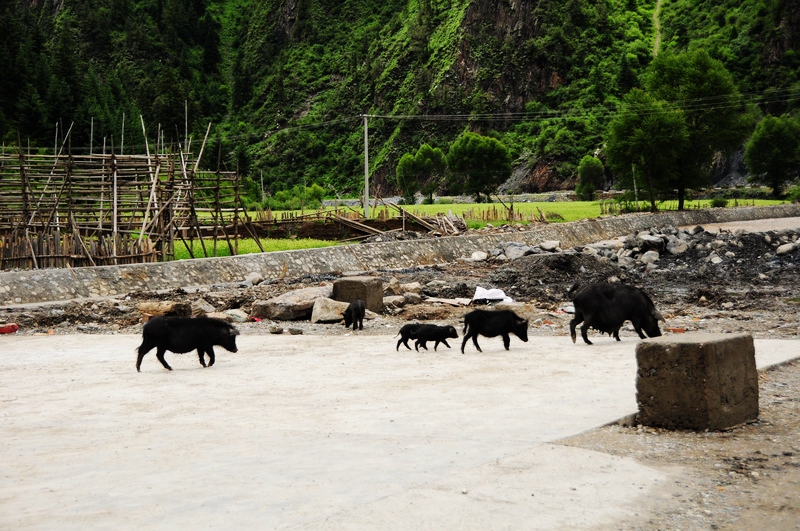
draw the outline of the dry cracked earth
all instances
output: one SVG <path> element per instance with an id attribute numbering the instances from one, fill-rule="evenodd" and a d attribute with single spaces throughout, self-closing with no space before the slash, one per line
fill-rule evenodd
<path id="1" fill-rule="evenodd" d="M 460 326 L 461 316 L 471 308 L 428 300 L 472 298 L 477 287 L 500 289 L 515 300 L 517 311 L 530 319 L 529 335 L 558 335 L 569 341 L 568 291 L 576 284 L 610 280 L 633 284 L 646 289 L 665 318 L 665 334 L 692 331 L 751 333 L 755 338 L 800 338 L 800 249 L 779 256 L 778 248 L 798 241 L 798 230 L 778 230 L 762 232 L 657 229 L 651 232 L 667 241 L 670 234 L 689 243 L 679 255 L 660 248 L 659 260 L 649 265 L 639 261 L 645 250 L 632 235 L 618 247 L 577 248 L 554 253 L 531 254 L 514 260 L 493 260 L 499 250 L 487 250 L 490 260 L 461 260 L 452 264 L 387 271 L 370 271 L 388 282 L 393 276 L 401 283 L 420 283 L 422 302 L 390 310 L 370 321 L 357 333 L 386 335 L 412 319 Z M 648 511 L 637 521 L 626 522 L 624 529 L 800 529 L 800 362 L 793 362 L 760 373 L 760 414 L 757 421 L 722 432 L 671 431 L 635 426 L 612 425 L 585 432 L 560 443 L 633 458 L 649 466 L 670 469 L 678 467 L 688 471 L 673 487 L 672 502 Z M 334 274 L 262 282 L 254 286 L 243 283 L 164 292 L 135 292 L 116 300 L 81 301 L 60 305 L 0 310 L 0 322 L 17 322 L 23 334 L 60 333 L 140 333 L 141 317 L 136 310 L 137 302 L 154 300 L 203 301 L 218 311 L 232 309 L 248 310 L 253 301 L 267 299 L 284 292 L 335 280 Z M 295 328 L 307 334 L 347 334 L 342 324 L 317 324 L 301 321 L 277 324 Z M 238 323 L 243 333 L 267 333 L 268 322 Z M 631 329 L 622 329 L 622 341 L 637 340 Z"/>

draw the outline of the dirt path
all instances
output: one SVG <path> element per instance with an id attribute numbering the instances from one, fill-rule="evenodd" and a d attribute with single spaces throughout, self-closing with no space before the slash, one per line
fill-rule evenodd
<path id="1" fill-rule="evenodd" d="M 662 0 L 657 0 L 653 13 L 653 20 L 655 32 L 653 48 L 653 56 L 655 57 L 659 53 L 662 36 L 660 18 L 660 13 L 662 2 Z"/>

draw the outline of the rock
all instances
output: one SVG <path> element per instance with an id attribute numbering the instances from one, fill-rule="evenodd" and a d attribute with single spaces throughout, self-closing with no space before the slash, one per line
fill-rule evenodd
<path id="1" fill-rule="evenodd" d="M 709 256 L 709 261 L 713 264 L 719 264 L 723 262 L 723 259 L 719 256 L 715 254 L 713 254 Z"/>
<path id="2" fill-rule="evenodd" d="M 252 284 L 253 285 L 257 285 L 264 281 L 264 277 L 260 273 L 256 272 L 250 272 L 245 276 L 244 280 Z"/>
<path id="3" fill-rule="evenodd" d="M 649 250 L 643 254 L 639 257 L 639 261 L 646 264 L 652 264 L 660 259 L 660 255 L 657 251 L 653 250 Z"/>
<path id="4" fill-rule="evenodd" d="M 255 301 L 252 306 L 252 314 L 256 317 L 277 320 L 292 320 L 310 317 L 316 299 L 321 297 L 330 298 L 334 288 L 330 285 L 305 288 L 291 291 L 271 299 Z"/>
<path id="5" fill-rule="evenodd" d="M 187 317 L 192 315 L 192 308 L 190 304 L 186 302 L 164 301 L 149 301 L 137 303 L 137 309 L 143 314 L 148 317 L 164 315 L 175 316 L 182 316 Z"/>
<path id="6" fill-rule="evenodd" d="M 350 303 L 335 301 L 329 298 L 321 297 L 314 300 L 310 321 L 313 323 L 335 323 L 343 320 L 343 313 L 347 308 Z"/>
<path id="7" fill-rule="evenodd" d="M 549 252 L 555 252 L 560 251 L 560 241 L 556 240 L 547 240 L 539 243 L 539 247 L 543 250 Z"/>
<path id="8" fill-rule="evenodd" d="M 399 308 L 405 305 L 406 301 L 405 297 L 402 295 L 392 295 L 388 296 L 384 296 L 383 301 L 384 307 L 389 308 Z"/>
<path id="9" fill-rule="evenodd" d="M 374 312 L 381 312 L 383 309 L 383 283 L 380 278 L 372 276 L 359 276 L 336 279 L 333 284 L 333 288 L 331 298 L 338 301 L 350 303 L 358 299 L 362 300 L 365 304 L 366 308 Z"/>
<path id="10" fill-rule="evenodd" d="M 488 257 L 488 253 L 487 253 L 483 251 L 474 251 L 471 255 L 470 259 L 474 261 L 485 261 Z"/>
<path id="11" fill-rule="evenodd" d="M 797 244 L 793 242 L 794 243 L 787 243 L 780 246 L 776 250 L 776 256 L 782 256 L 793 253 L 797 248 Z"/>
<path id="12" fill-rule="evenodd" d="M 501 252 L 497 254 L 504 254 L 506 258 L 511 260 L 534 253 L 533 249 L 529 246 L 518 242 L 506 242 L 501 245 Z"/>
<path id="13" fill-rule="evenodd" d="M 240 309 L 230 309 L 223 312 L 223 313 L 229 316 L 232 322 L 243 323 L 241 322 L 246 322 L 250 319 L 247 313 Z"/>
<path id="14" fill-rule="evenodd" d="M 663 252 L 665 245 L 664 239 L 658 236 L 656 236 L 646 233 L 641 233 L 636 237 L 636 242 L 641 251 L 645 253 L 652 250 L 659 252 Z"/>
<path id="15" fill-rule="evenodd" d="M 405 304 L 418 304 L 422 301 L 422 297 L 419 293 L 411 292 L 405 292 L 403 296 Z"/>
<path id="16" fill-rule="evenodd" d="M 273 326 L 269 327 L 269 332 L 272 334 L 282 334 L 283 332 L 283 327 L 279 326 Z"/>
<path id="17" fill-rule="evenodd" d="M 421 293 L 422 289 L 422 285 L 418 282 L 407 283 L 401 284 L 401 290 L 400 295 L 407 293 Z"/>
<path id="18" fill-rule="evenodd" d="M 191 302 L 191 317 L 198 317 L 207 315 L 207 314 L 215 311 L 215 307 L 203 299 L 199 299 Z"/>
<path id="19" fill-rule="evenodd" d="M 689 250 L 689 245 L 685 242 L 678 239 L 668 241 L 666 248 L 667 252 L 672 255 L 678 256 L 683 254 Z"/>
<path id="20" fill-rule="evenodd" d="M 217 319 L 227 322 L 232 322 L 232 320 L 231 316 L 226 313 L 222 312 L 211 312 L 206 315 L 206 317 Z"/>
<path id="21" fill-rule="evenodd" d="M 384 294 L 395 295 L 402 295 L 403 291 L 401 285 L 399 281 L 396 277 L 392 277 L 389 281 L 387 285 L 384 289 Z"/>

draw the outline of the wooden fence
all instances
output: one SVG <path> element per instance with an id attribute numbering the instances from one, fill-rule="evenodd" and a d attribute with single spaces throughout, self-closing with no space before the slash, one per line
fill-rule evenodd
<path id="1" fill-rule="evenodd" d="M 32 269 L 92 266 L 152 262 L 157 261 L 159 255 L 153 247 L 149 239 L 139 240 L 129 235 L 118 236 L 116 242 L 109 236 L 85 238 L 69 233 L 61 233 L 58 228 L 46 233 L 15 233 L 0 235 L 0 269 Z"/>
<path id="2" fill-rule="evenodd" d="M 215 172 L 199 171 L 188 153 L 159 153 L 143 155 L 92 154 L 88 155 L 57 155 L 3 152 L 0 156 L 0 252 L 2 269 L 56 267 L 128 263 L 172 259 L 176 238 L 193 240 L 202 237 L 208 227 L 220 227 L 212 232 L 213 239 L 224 238 L 233 248 L 247 224 L 247 215 L 242 206 L 239 194 L 240 178 L 235 172 Z"/>

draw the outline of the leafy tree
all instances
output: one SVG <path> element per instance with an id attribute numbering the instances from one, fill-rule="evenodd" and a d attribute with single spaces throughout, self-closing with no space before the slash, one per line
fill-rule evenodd
<path id="1" fill-rule="evenodd" d="M 403 194 L 404 200 L 407 204 L 413 204 L 415 200 L 414 195 L 419 191 L 428 198 L 428 202 L 433 203 L 433 194 L 441 184 L 440 180 L 446 168 L 445 156 L 441 149 L 432 147 L 426 143 L 418 149 L 416 155 L 404 154 L 399 161 L 396 171 L 397 182 Z"/>
<path id="2" fill-rule="evenodd" d="M 511 156 L 507 147 L 497 139 L 467 131 L 461 134 L 451 146 L 446 157 L 448 167 L 452 173 L 451 184 L 454 189 L 459 189 L 468 194 L 475 196 L 477 202 L 481 201 L 482 194 L 489 198 L 490 194 L 495 193 L 498 186 L 507 180 L 511 175 L 512 169 Z"/>
<path id="3" fill-rule="evenodd" d="M 608 163 L 617 173 L 625 186 L 643 191 L 647 196 L 653 212 L 657 210 L 656 201 L 661 190 L 675 179 L 676 174 L 680 171 L 678 164 L 690 146 L 689 134 L 684 113 L 667 102 L 655 99 L 652 95 L 640 89 L 633 89 L 624 99 L 620 110 L 609 126 L 606 150 Z"/>
<path id="4" fill-rule="evenodd" d="M 663 183 L 678 191 L 678 210 L 683 209 L 687 189 L 707 184 L 709 172 L 715 154 L 719 152 L 731 152 L 739 148 L 752 127 L 752 119 L 730 74 L 720 62 L 711 58 L 703 49 L 679 54 L 660 53 L 651 64 L 646 78 L 645 89 L 656 99 L 671 102 L 683 111 L 689 144 L 688 148 L 681 153 L 674 172 L 670 172 L 668 183 Z"/>
<path id="5" fill-rule="evenodd" d="M 416 159 L 414 155 L 407 153 L 401 157 L 396 168 L 396 180 L 399 188 L 403 196 L 403 202 L 406 204 L 415 204 L 415 195 L 419 190 L 420 186 L 417 178 Z"/>
<path id="6" fill-rule="evenodd" d="M 590 201 L 594 199 L 595 191 L 603 184 L 604 178 L 604 168 L 602 162 L 594 156 L 586 155 L 581 160 L 578 166 L 578 170 L 579 181 L 575 190 L 579 200 Z"/>
<path id="7" fill-rule="evenodd" d="M 421 145 L 417 153 L 415 159 L 416 165 L 421 186 L 420 190 L 428 199 L 429 204 L 433 202 L 433 194 L 439 187 L 447 165 L 444 153 L 440 148 L 432 148 L 428 143 Z"/>
<path id="8" fill-rule="evenodd" d="M 774 197 L 779 198 L 784 184 L 789 180 L 792 172 L 796 172 L 800 162 L 800 122 L 787 116 L 779 117 L 767 116 L 758 123 L 753 134 L 746 145 L 744 155 L 745 161 L 751 173 L 750 180 L 759 183 L 770 186 Z"/>

